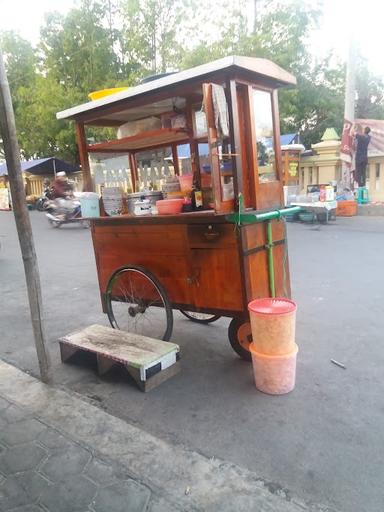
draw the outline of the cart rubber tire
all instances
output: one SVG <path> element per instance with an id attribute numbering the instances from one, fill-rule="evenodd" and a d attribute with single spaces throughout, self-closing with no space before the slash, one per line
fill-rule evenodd
<path id="1" fill-rule="evenodd" d="M 201 324 L 208 324 L 216 321 L 222 317 L 219 315 L 210 315 L 206 314 L 207 318 L 203 319 L 198 319 L 200 318 L 193 317 L 193 312 L 191 312 L 184 310 L 179 310 L 180 312 L 181 313 L 191 321 Z"/>
<path id="2" fill-rule="evenodd" d="M 106 306 L 108 318 L 112 327 L 118 329 L 117 323 L 114 316 L 111 304 L 111 297 L 110 293 L 113 287 L 113 283 L 119 274 L 131 270 L 139 272 L 143 275 L 154 285 L 163 301 L 166 315 L 166 320 L 167 324 L 165 332 L 161 339 L 164 341 L 169 341 L 172 335 L 173 327 L 173 313 L 171 303 L 168 297 L 166 290 L 156 277 L 151 272 L 140 266 L 132 265 L 126 265 L 118 268 L 110 277 L 106 288 Z"/>
<path id="3" fill-rule="evenodd" d="M 229 325 L 228 330 L 228 335 L 230 343 L 234 351 L 243 359 L 248 361 L 252 360 L 250 351 L 247 348 L 247 344 L 249 344 L 252 340 L 251 328 L 250 324 L 249 319 L 239 318 L 237 317 L 232 319 Z M 242 341 L 238 337 L 244 337 L 244 331 L 247 339 Z"/>

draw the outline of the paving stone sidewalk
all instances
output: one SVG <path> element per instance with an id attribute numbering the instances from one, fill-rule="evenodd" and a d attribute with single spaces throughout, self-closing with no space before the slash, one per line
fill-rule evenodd
<path id="1" fill-rule="evenodd" d="M 89 449 L 75 442 L 31 415 L 28 411 L 13 404 L 0 395 L 0 512 L 87 512 L 139 512 L 155 510 L 158 505 L 158 499 L 154 497 L 148 487 L 130 478 L 126 471 L 102 460 Z M 168 504 L 166 510 L 176 510 Z"/>
<path id="2" fill-rule="evenodd" d="M 0 360 L 0 512 L 217 512 L 337 512 L 326 506 L 304 503 L 286 489 L 230 462 L 204 456 L 179 445 L 173 445 L 111 415 L 78 397 L 43 383 Z"/>

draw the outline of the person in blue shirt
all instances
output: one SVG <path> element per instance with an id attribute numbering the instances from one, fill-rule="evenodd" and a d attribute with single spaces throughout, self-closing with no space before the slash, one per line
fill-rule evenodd
<path id="1" fill-rule="evenodd" d="M 360 126 L 355 134 L 356 151 L 355 156 L 355 178 L 358 183 L 359 187 L 366 187 L 366 171 L 368 163 L 368 148 L 371 138 L 369 134 L 371 130 L 369 127 L 365 127 L 364 131 L 362 134 Z"/>

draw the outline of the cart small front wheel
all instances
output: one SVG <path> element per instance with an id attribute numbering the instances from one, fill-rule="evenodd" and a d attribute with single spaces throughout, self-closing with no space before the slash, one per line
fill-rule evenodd
<path id="1" fill-rule="evenodd" d="M 248 319 L 240 318 L 233 318 L 229 324 L 228 333 L 230 343 L 235 352 L 242 358 L 248 361 L 251 361 L 251 354 L 249 350 L 249 346 L 252 341 L 252 336 L 251 327 L 250 323 Z"/>
<path id="2" fill-rule="evenodd" d="M 157 278 L 149 271 L 139 266 L 125 266 L 118 268 L 111 276 L 106 287 L 106 308 L 111 327 L 145 336 L 167 341 L 171 338 L 173 326 L 173 314 L 171 304 L 164 288 Z"/>
<path id="3" fill-rule="evenodd" d="M 202 324 L 206 324 L 214 322 L 218 320 L 218 319 L 222 317 L 218 315 L 213 315 L 196 312 L 181 310 L 180 311 L 181 313 L 190 320 L 194 322 Z"/>

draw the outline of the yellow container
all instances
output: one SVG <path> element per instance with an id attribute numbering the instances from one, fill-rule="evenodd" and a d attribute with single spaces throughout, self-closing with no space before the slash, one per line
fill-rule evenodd
<path id="1" fill-rule="evenodd" d="M 92 92 L 88 94 L 88 97 L 93 101 L 97 100 L 110 95 L 123 91 L 128 89 L 128 87 L 117 87 L 115 88 L 105 89 Z"/>

